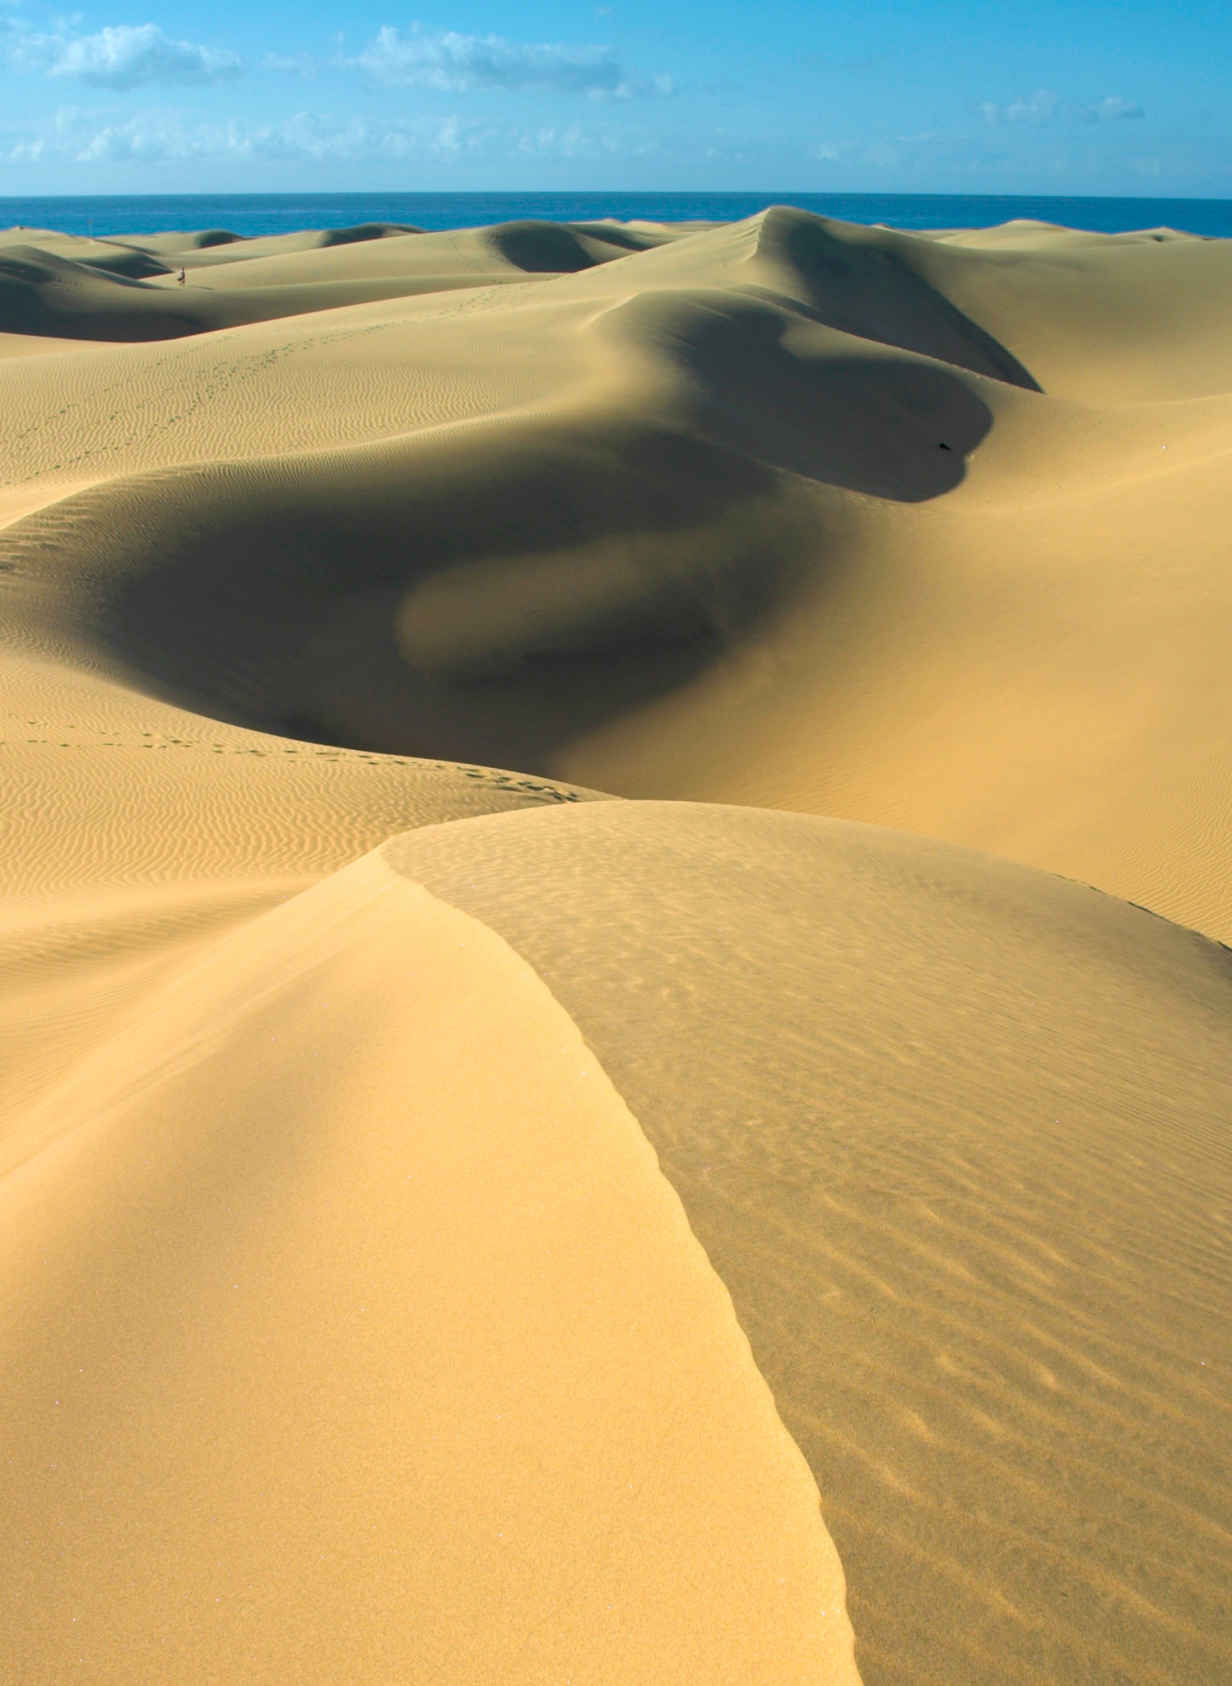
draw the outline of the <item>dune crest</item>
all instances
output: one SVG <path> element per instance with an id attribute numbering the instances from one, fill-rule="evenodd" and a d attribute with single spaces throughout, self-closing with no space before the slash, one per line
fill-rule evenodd
<path id="1" fill-rule="evenodd" d="M 128 1682 L 168 1671 L 261 1680 L 604 1680 L 857 1683 L 838 1560 L 820 1522 L 814 1482 L 778 1421 L 729 1306 L 639 1131 L 568 1018 L 500 939 L 369 858 L 218 943 L 46 1100 L 58 1134 L 3 1182 L 4 1365 L 20 1382 L 7 1401 L 5 1648 L 24 1677 Z"/>
<path id="2" fill-rule="evenodd" d="M 1228 1201 L 1232 1193 L 1232 952 L 1084 887 L 876 828 L 713 805 L 632 802 L 486 819 L 409 833 L 381 850 L 389 864 L 501 933 L 541 974 L 634 1109 L 732 1298 L 784 1420 L 812 1465 L 845 1569 L 863 1678 L 884 1683 L 1210 1681 L 1232 1668 L 1226 1585 L 1232 1573 Z"/>

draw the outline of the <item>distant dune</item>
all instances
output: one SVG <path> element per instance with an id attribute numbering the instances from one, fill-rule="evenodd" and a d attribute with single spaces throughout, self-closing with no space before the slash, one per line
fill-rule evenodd
<path id="1" fill-rule="evenodd" d="M 1232 1679 L 1232 952 L 1231 244 L 1156 230 L 1109 238 L 1032 222 L 908 236 L 775 208 L 738 225 L 515 223 L 438 235 L 387 223 L 246 241 L 225 230 L 87 240 L 26 228 L 0 233 L 2 761 L 6 774 L 0 878 L 0 1360 L 7 1378 L 0 1632 L 22 1686 L 175 1680 L 752 1686 L 1193 1683 Z"/>

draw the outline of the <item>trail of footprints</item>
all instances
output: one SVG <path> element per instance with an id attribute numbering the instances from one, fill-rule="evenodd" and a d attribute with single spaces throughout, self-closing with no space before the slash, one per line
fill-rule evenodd
<path id="1" fill-rule="evenodd" d="M 374 765 L 408 767 L 455 773 L 490 787 L 509 790 L 544 802 L 567 803 L 583 800 L 580 794 L 552 783 L 481 766 L 390 755 L 338 747 L 305 745 L 298 747 L 244 747 L 202 739 L 189 739 L 143 731 L 139 741 L 114 737 L 99 729 L 93 738 L 64 739 L 57 736 L 54 723 L 32 719 L 23 724 L 54 734 L 50 736 L 0 736 L 0 746 L 27 744 L 67 749 L 94 748 L 142 749 L 147 751 L 198 750 L 214 754 L 276 759 L 280 756 L 299 756 L 337 761 L 359 761 Z M 66 721 L 58 730 L 76 732 L 90 730 Z"/>
<path id="2" fill-rule="evenodd" d="M 111 456 L 130 447 L 147 444 L 158 435 L 167 433 L 217 396 L 277 365 L 284 357 L 302 348 L 292 341 L 261 353 L 229 363 L 218 363 L 209 370 L 206 380 L 176 413 L 158 416 L 149 413 L 157 402 L 157 398 L 132 411 L 113 411 L 105 420 L 131 419 L 131 431 L 124 437 L 107 439 L 105 444 L 87 447 L 54 463 L 46 463 L 0 483 L 6 486 L 36 480 L 44 474 L 69 470 L 97 456 Z M 43 428 L 85 408 L 85 404 L 80 401 L 69 404 L 8 442 L 13 445 L 27 436 L 41 434 Z M 94 395 L 94 401 L 129 387 L 130 383 L 120 382 Z"/>
<path id="3" fill-rule="evenodd" d="M 289 340 L 230 362 L 219 361 L 205 370 L 206 379 L 186 401 L 160 392 L 131 409 L 132 383 L 130 376 L 96 389 L 88 398 L 73 400 L 20 431 L 8 435 L 6 442 L 11 451 L 28 439 L 37 446 L 49 428 L 71 416 L 77 418 L 115 394 L 123 394 L 129 403 L 105 416 L 106 421 L 128 420 L 132 431 L 121 438 L 108 438 L 104 444 L 88 447 L 59 461 L 22 470 L 14 465 L 10 476 L 0 480 L 0 487 L 35 481 L 45 474 L 72 469 L 97 456 L 113 456 L 119 451 L 144 444 L 178 426 L 216 397 L 229 395 L 234 388 L 277 366 L 284 358 L 320 347 L 379 333 L 394 324 L 379 323 L 350 326 L 299 340 Z M 183 405 L 173 414 L 152 413 L 160 406 L 164 412 L 177 401 Z M 190 342 L 199 336 L 184 336 Z"/>

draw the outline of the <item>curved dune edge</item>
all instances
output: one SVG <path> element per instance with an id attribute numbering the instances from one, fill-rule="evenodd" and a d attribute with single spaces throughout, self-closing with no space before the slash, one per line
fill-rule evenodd
<path id="1" fill-rule="evenodd" d="M 783 1419 L 812 1466 L 844 1565 L 860 1670 L 870 1686 L 988 1686 L 988 1682 L 1197 1685 L 1232 1676 L 1232 1412 L 1232 1232 L 1232 955 L 1219 945 L 1086 887 L 918 838 L 845 822 L 711 805 L 621 802 L 424 828 L 383 847 L 389 863 L 502 934 L 544 977 L 637 1115 L 733 1302 Z"/>
<path id="2" fill-rule="evenodd" d="M 44 1100 L 60 1137 L 0 1182 L 0 1354 L 8 1378 L 2 1624 L 9 1663 L 27 1681 L 125 1682 L 162 1680 L 516 1682 L 856 1682 L 839 1561 L 819 1517 L 815 1484 L 780 1422 L 724 1294 L 641 1132 L 568 1017 L 503 939 L 369 857 L 221 940 Z"/>

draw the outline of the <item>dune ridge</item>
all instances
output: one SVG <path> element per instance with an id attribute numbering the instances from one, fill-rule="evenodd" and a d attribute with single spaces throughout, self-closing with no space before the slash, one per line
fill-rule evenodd
<path id="1" fill-rule="evenodd" d="M 856 1681 L 838 1561 L 821 1525 L 810 1473 L 779 1423 L 729 1306 L 641 1136 L 565 1014 L 495 935 L 365 860 L 224 939 L 161 991 L 157 1015 L 128 1024 L 47 1099 L 57 1134 L 5 1177 L 4 1275 L 28 1286 L 2 1323 L 6 1371 L 21 1378 L 6 1421 L 8 1527 L 51 1509 L 56 1532 L 15 1557 L 3 1591 L 7 1655 L 25 1677 L 122 1681 L 200 1670 L 253 1680 L 539 1680 L 583 1668 L 602 1680 Z M 391 998 L 388 978 L 414 953 L 420 985 Z"/>
<path id="2" fill-rule="evenodd" d="M 0 232 L 0 761 L 8 781 L 0 826 L 0 1346 L 9 1379 L 3 1628 L 23 1681 L 308 1680 L 702 1682 L 1207 1686 L 1232 1670 L 1229 1249 L 1232 1245 L 1232 727 L 1227 469 L 1232 440 L 1231 244 L 1155 229 L 1115 238 L 1031 223 L 905 236 L 775 207 L 739 225 L 519 224 L 438 234 L 384 224 L 244 240 L 223 229 L 81 240 L 38 229 Z"/>
<path id="3" fill-rule="evenodd" d="M 726 1285 L 783 1416 L 819 1478 L 827 1521 L 844 1560 L 863 1678 L 897 1682 L 1211 1679 L 1232 1666 L 1224 1591 L 1232 1566 L 1227 1333 L 1231 951 L 1083 887 L 867 827 L 723 806 L 632 802 L 426 828 L 384 847 L 392 865 L 502 933 L 549 984 L 636 1112 Z"/>

